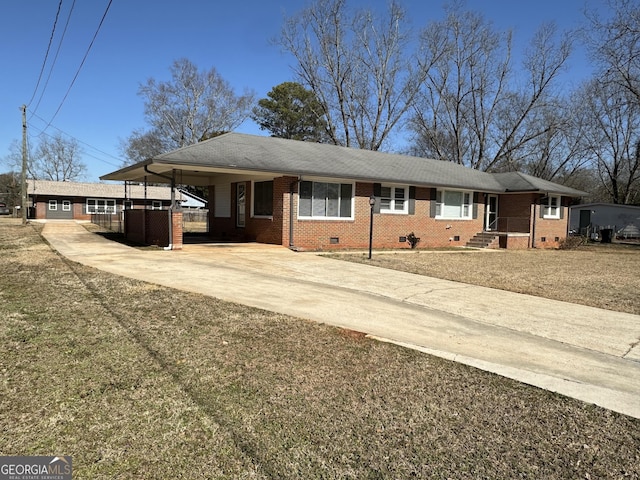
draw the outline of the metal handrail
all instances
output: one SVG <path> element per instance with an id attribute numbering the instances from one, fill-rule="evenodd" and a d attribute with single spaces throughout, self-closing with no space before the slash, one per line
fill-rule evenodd
<path id="1" fill-rule="evenodd" d="M 494 221 L 490 223 L 487 229 L 493 232 L 512 233 L 530 233 L 530 221 L 529 217 L 497 217 Z"/>

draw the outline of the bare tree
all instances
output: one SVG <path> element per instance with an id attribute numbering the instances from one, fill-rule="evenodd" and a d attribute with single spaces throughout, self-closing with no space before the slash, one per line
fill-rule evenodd
<path id="1" fill-rule="evenodd" d="M 611 17 L 602 19 L 596 12 L 586 11 L 587 25 L 583 32 L 586 43 L 593 59 L 600 68 L 599 75 L 602 81 L 615 83 L 627 90 L 630 94 L 629 98 L 640 104 L 640 5 L 634 0 L 607 0 L 608 11 L 613 12 Z"/>
<path id="2" fill-rule="evenodd" d="M 553 102 L 537 110 L 536 115 L 530 116 L 527 120 L 526 131 L 543 132 L 517 150 L 519 158 L 510 165 L 515 169 L 522 171 L 537 177 L 555 181 L 565 184 L 570 183 L 575 175 L 582 175 L 589 162 L 586 153 L 586 145 L 584 140 L 585 120 L 582 110 L 571 98 L 560 102 Z"/>
<path id="3" fill-rule="evenodd" d="M 86 176 L 86 166 L 81 159 L 82 151 L 78 143 L 75 139 L 69 139 L 60 135 L 45 136 L 36 147 L 32 157 L 29 162 L 29 172 L 32 178 L 55 181 L 77 181 Z"/>
<path id="4" fill-rule="evenodd" d="M 0 174 L 0 200 L 6 203 L 10 208 L 21 204 L 21 184 L 20 173 L 13 171 Z"/>
<path id="5" fill-rule="evenodd" d="M 591 81 L 585 83 L 578 92 L 579 103 L 588 120 L 584 136 L 592 166 L 599 181 L 597 198 L 615 203 L 636 203 L 640 201 L 640 6 L 633 0 L 606 0 L 608 16 L 604 17 L 595 10 L 585 12 L 586 24 L 582 31 L 582 36 L 597 70 Z"/>
<path id="6" fill-rule="evenodd" d="M 146 132 L 140 129 L 136 129 L 132 133 L 126 140 L 120 140 L 120 150 L 123 156 L 127 159 L 123 163 L 125 165 L 143 161 L 165 152 L 171 149 L 168 142 L 164 141 L 165 137 L 158 132 L 153 130 Z"/>
<path id="7" fill-rule="evenodd" d="M 406 53 L 409 37 L 404 25 L 405 13 L 399 5 L 392 1 L 386 14 L 379 17 L 369 10 L 352 11 L 347 8 L 345 0 L 318 0 L 296 15 L 286 19 L 279 41 L 281 46 L 295 57 L 297 64 L 295 70 L 301 82 L 313 91 L 322 106 L 330 141 L 337 145 L 354 146 L 365 149 L 376 150 L 381 149 L 411 106 L 422 78 L 420 69 L 413 67 L 416 63 L 414 58 Z"/>
<path id="8" fill-rule="evenodd" d="M 566 62 L 572 48 L 567 36 L 558 40 L 558 32 L 553 24 L 542 25 L 533 38 L 523 60 L 524 86 L 518 87 L 519 79 L 514 75 L 512 63 L 512 36 L 510 32 L 499 32 L 479 13 L 462 10 L 459 4 L 452 4 L 444 20 L 430 23 L 421 34 L 421 66 L 426 73 L 426 78 L 409 125 L 416 134 L 415 153 L 435 158 L 452 161 L 477 169 L 488 170 L 500 170 L 511 169 L 521 161 L 527 149 L 530 155 L 533 140 L 548 133 L 549 125 L 532 119 L 543 114 L 540 110 L 554 102 L 553 85 Z"/>
<path id="9" fill-rule="evenodd" d="M 640 200 L 640 105 L 629 98 L 634 96 L 629 89 L 619 84 L 602 82 L 597 78 L 583 86 L 581 94 L 581 102 L 589 115 L 590 121 L 585 133 L 588 151 L 596 168 L 603 187 L 611 202 L 623 204 L 633 203 Z"/>
<path id="10" fill-rule="evenodd" d="M 136 130 L 124 143 L 122 150 L 132 162 L 151 152 L 157 154 L 159 149 L 168 150 L 196 143 L 212 137 L 223 131 L 231 131 L 238 127 L 249 115 L 255 96 L 253 92 L 247 90 L 241 95 L 236 95 L 227 81 L 213 68 L 208 71 L 200 71 L 193 63 L 186 59 L 175 60 L 170 68 L 171 81 L 157 81 L 151 77 L 137 92 L 145 99 L 145 117 L 150 127 L 149 131 Z"/>

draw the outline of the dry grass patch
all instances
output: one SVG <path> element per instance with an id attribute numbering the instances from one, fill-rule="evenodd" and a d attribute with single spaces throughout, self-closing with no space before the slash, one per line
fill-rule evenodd
<path id="1" fill-rule="evenodd" d="M 488 252 L 480 251 L 418 251 L 395 253 L 376 253 L 370 261 L 364 254 L 335 254 L 331 257 L 450 280 L 494 288 L 640 315 L 640 247 L 611 244 L 607 245 L 596 244 L 573 250 L 533 250 Z"/>
<path id="2" fill-rule="evenodd" d="M 50 251 L 31 227 L 0 227 L 0 241 L 6 254 L 0 260 L 0 426 L 0 454 L 72 454 L 76 478 L 373 478 L 633 478 L 640 476 L 640 421 L 461 365 L 363 337 L 359 334 L 192 294 L 126 279 L 68 262 Z"/>

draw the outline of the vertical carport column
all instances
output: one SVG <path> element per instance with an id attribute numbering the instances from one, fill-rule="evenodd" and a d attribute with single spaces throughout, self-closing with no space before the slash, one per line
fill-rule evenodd
<path id="1" fill-rule="evenodd" d="M 169 241 L 170 249 L 175 250 L 181 250 L 183 246 L 183 215 L 181 209 L 177 207 L 175 195 L 176 181 L 176 172 L 174 168 L 172 171 L 171 184 L 171 205 L 169 209 Z"/>
<path id="2" fill-rule="evenodd" d="M 172 250 L 181 250 L 183 247 L 183 214 L 181 211 L 177 211 L 173 209 L 170 209 L 171 221 L 170 227 L 172 230 Z"/>

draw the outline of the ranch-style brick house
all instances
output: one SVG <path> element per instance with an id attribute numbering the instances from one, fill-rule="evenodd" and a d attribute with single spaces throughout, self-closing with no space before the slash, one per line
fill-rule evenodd
<path id="1" fill-rule="evenodd" d="M 261 242 L 305 250 L 319 250 L 367 247 L 373 217 L 372 248 L 411 248 L 407 238 L 412 234 L 420 239 L 417 248 L 473 245 L 508 248 L 555 248 L 567 234 L 568 206 L 587 193 L 518 172 L 492 174 L 467 168 L 450 162 L 315 143 L 235 133 L 228 133 L 206 141 L 163 154 L 105 175 L 100 179 L 133 182 L 165 183 L 209 187 L 209 234 L 211 238 Z M 181 248 L 182 232 L 176 229 L 173 236 L 172 248 Z"/>
<path id="2" fill-rule="evenodd" d="M 130 185 L 98 183 L 67 182 L 28 179 L 27 184 L 28 203 L 30 206 L 29 217 L 37 220 L 52 219 L 71 219 L 89 221 L 94 214 L 118 216 L 125 208 L 132 209 L 150 209 L 157 210 L 168 209 L 171 205 L 171 189 L 165 186 Z M 183 200 L 179 191 L 176 195 L 177 200 Z"/>

